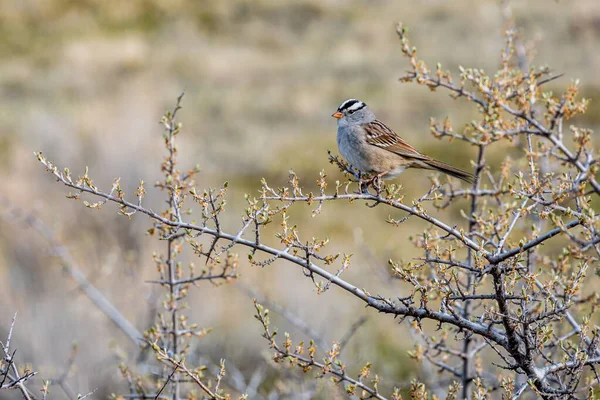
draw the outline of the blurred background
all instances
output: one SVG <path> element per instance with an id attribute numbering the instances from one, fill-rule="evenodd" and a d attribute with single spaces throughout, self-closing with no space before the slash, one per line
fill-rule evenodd
<path id="1" fill-rule="evenodd" d="M 88 166 L 96 186 L 109 190 L 114 177 L 121 177 L 122 187 L 131 195 L 140 179 L 152 183 L 159 179 L 163 148 L 161 117 L 185 89 L 180 117 L 184 131 L 178 138 L 182 169 L 200 165 L 199 189 L 231 182 L 225 221 L 227 230 L 239 228 L 245 193 L 257 195 L 262 176 L 273 186 L 284 184 L 291 168 L 309 191 L 323 168 L 334 181 L 342 176 L 327 160 L 327 149 L 336 151 L 336 123 L 330 116 L 344 99 L 355 97 L 368 103 L 375 114 L 422 152 L 469 170 L 473 151 L 462 144 L 437 141 L 429 133 L 429 118 L 451 117 L 457 130 L 477 115 L 472 105 L 412 84 L 397 83 L 407 66 L 395 32 L 395 22 L 403 21 L 421 57 L 432 67 L 438 62 L 455 73 L 459 65 L 496 70 L 503 44 L 503 13 L 499 2 L 483 0 L 354 1 L 332 0 L 201 0 L 192 2 L 181 0 L 5 0 L 0 3 L 0 168 L 2 179 L 0 214 L 13 206 L 37 216 L 49 226 L 86 276 L 141 332 L 153 324 L 164 293 L 144 281 L 157 278 L 151 252 L 164 250 L 165 244 L 145 235 L 150 220 L 138 215 L 128 222 L 111 204 L 93 212 L 64 197 L 69 192 L 46 174 L 31 152 L 41 151 L 61 168 L 68 166 L 76 177 Z M 128 390 L 117 367 L 120 360 L 134 366 L 138 352 L 135 345 L 79 290 L 37 231 L 3 217 L 0 221 L 0 338 L 5 339 L 14 312 L 19 311 L 13 339 L 19 360 L 40 372 L 34 383 L 62 375 L 74 343 L 79 348 L 67 380 L 75 392 L 86 393 L 98 387 L 96 399 Z M 327 341 L 340 340 L 360 317 L 368 318 L 351 339 L 342 357 L 354 372 L 369 360 L 385 386 L 404 386 L 424 373 L 405 353 L 413 346 L 405 328 L 388 317 L 365 310 L 358 300 L 335 287 L 320 296 L 298 267 L 279 262 L 263 269 L 242 263 L 239 282 L 218 288 L 206 283 L 190 291 L 188 319 L 215 331 L 195 344 L 192 352 L 216 363 L 221 357 L 247 377 L 260 365 L 268 373 L 275 372 L 246 288 L 293 313 Z M 352 266 L 343 277 L 373 294 L 401 296 L 403 288 L 389 278 L 387 259 L 406 260 L 418 255 L 407 239 L 425 226 L 415 219 L 397 228 L 383 222 L 387 217 L 401 218 L 386 209 L 339 203 L 326 204 L 320 217 L 311 218 L 308 206 L 298 206 L 291 218 L 308 240 L 313 235 L 331 238 L 330 252 L 354 253 Z M 583 97 L 597 98 L 600 93 L 600 3 L 596 0 L 563 1 L 532 0 L 513 3 L 513 15 L 527 46 L 535 46 L 535 65 L 547 65 L 566 76 L 548 85 L 557 92 L 574 79 L 581 79 Z M 422 172 L 408 171 L 397 180 L 405 186 L 407 202 L 425 192 L 431 183 Z M 600 126 L 600 106 L 593 100 L 589 112 L 577 122 L 593 130 Z M 307 337 L 275 313 L 272 324 L 299 340 Z M 157 210 L 164 206 L 159 193 L 148 184 L 148 205 Z M 460 206 L 442 212 L 445 219 L 461 223 Z M 506 155 L 489 155 L 489 163 L 499 163 Z M 0 398 L 18 398 L 21 394 L 1 392 Z"/>

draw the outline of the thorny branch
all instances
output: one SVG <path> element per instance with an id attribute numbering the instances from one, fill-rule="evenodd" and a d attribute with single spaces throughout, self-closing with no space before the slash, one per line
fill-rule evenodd
<path id="1" fill-rule="evenodd" d="M 341 362 L 338 357 L 341 349 L 340 344 L 334 342 L 332 347 L 327 353 L 327 357 L 324 358 L 322 363 L 315 359 L 316 347 L 313 340 L 306 349 L 303 342 L 292 349 L 292 343 L 288 333 L 282 347 L 277 344 L 275 340 L 276 332 L 272 332 L 270 328 L 269 310 L 265 308 L 255 300 L 256 317 L 263 327 L 264 331 L 263 337 L 269 341 L 271 348 L 276 351 L 273 360 L 277 363 L 288 361 L 292 364 L 296 364 L 306 373 L 310 371 L 314 368 L 320 371 L 321 376 L 330 375 L 336 377 L 336 383 L 348 383 L 345 387 L 346 393 L 351 396 L 354 396 L 358 390 L 362 390 L 361 398 L 374 398 L 382 400 L 388 400 L 378 392 L 377 385 L 380 379 L 376 376 L 370 382 L 372 386 L 365 384 L 364 381 L 370 376 L 371 365 L 367 364 L 361 371 L 357 379 L 351 377 L 345 372 L 346 367 Z M 395 389 L 392 399 L 398 399 L 399 391 Z"/>
<path id="2" fill-rule="evenodd" d="M 26 387 L 25 383 L 38 373 L 27 369 L 20 372 L 15 360 L 16 349 L 11 352 L 11 341 L 17 316 L 17 313 L 15 313 L 10 326 L 6 340 L 4 343 L 0 341 L 0 347 L 2 350 L 3 355 L 0 361 L 0 390 L 5 389 L 16 389 L 20 391 L 23 397 L 27 400 L 35 400 L 33 393 Z"/>
<path id="3" fill-rule="evenodd" d="M 586 296 L 583 290 L 590 268 L 600 261 L 599 223 L 592 196 L 600 195 L 600 184 L 595 180 L 599 165 L 590 130 L 570 126 L 567 133 L 564 127 L 569 119 L 586 111 L 588 100 L 578 100 L 577 81 L 558 97 L 543 87 L 557 78 L 548 68 L 522 70 L 522 55 L 515 50 L 516 30 L 508 29 L 498 72 L 491 76 L 478 69 L 461 67 L 458 81 L 439 65 L 431 72 L 409 41 L 405 27 L 397 27 L 403 53 L 409 59 L 410 69 L 400 80 L 448 91 L 453 98 L 463 98 L 473 103 L 481 116 L 456 133 L 449 119 L 431 122 L 431 133 L 439 139 L 457 140 L 478 150 L 473 173 L 479 178 L 470 189 L 460 189 L 432 177 L 433 188 L 407 206 L 401 185 L 383 183 L 373 190 L 357 187 L 354 168 L 332 154 L 330 158 L 348 180 L 329 182 L 324 171 L 319 175 L 315 192 L 304 189 L 295 173 L 290 173 L 288 187 L 273 188 L 263 180 L 259 196 L 247 196 L 248 205 L 238 231 L 229 234 L 219 218 L 224 209 L 227 184 L 216 190 L 198 191 L 191 180 L 195 172 L 183 174 L 176 169 L 174 138 L 182 128 L 173 119 L 181 103 L 163 120 L 167 133 L 165 139 L 169 155 L 163 164 L 165 180 L 155 185 L 168 193 L 169 208 L 161 214 L 142 205 L 145 192 L 142 182 L 136 191 L 136 201 L 127 201 L 117 178 L 110 192 L 95 187 L 87 172 L 76 180 L 37 152 L 36 157 L 59 182 L 77 192 L 68 196 L 78 200 L 84 193 L 100 199 L 99 203 L 83 203 L 90 208 L 100 208 L 108 202 L 115 203 L 126 217 L 140 212 L 155 221 L 152 232 L 168 242 L 167 257 L 155 256 L 161 279 L 153 281 L 170 289 L 166 308 L 171 315 L 170 323 L 163 319 L 149 335 L 171 368 L 164 373 L 178 398 L 179 371 L 186 372 L 184 364 L 174 358 L 174 354 L 185 354 L 186 347 L 177 332 L 188 329 L 179 304 L 190 286 L 202 280 L 227 281 L 236 277 L 237 256 L 230 252 L 236 245 L 249 249 L 249 262 L 264 267 L 280 259 L 300 268 L 322 293 L 332 285 L 342 288 L 376 311 L 411 320 L 413 326 L 425 339 L 410 355 L 418 361 L 429 362 L 460 381 L 449 390 L 448 398 L 455 398 L 462 385 L 462 397 L 483 398 L 489 391 L 502 390 L 504 398 L 517 398 L 531 392 L 543 398 L 574 398 L 599 383 L 595 367 L 600 362 L 598 346 L 599 328 L 590 325 L 600 301 L 597 295 Z M 289 222 L 288 210 L 300 202 L 313 207 L 313 217 L 319 214 L 326 203 L 343 201 L 388 207 L 407 216 L 386 221 L 393 226 L 402 226 L 410 217 L 420 220 L 424 231 L 412 237 L 413 244 L 424 256 L 412 261 L 389 261 L 390 271 L 411 289 L 409 296 L 393 299 L 375 295 L 342 278 L 351 265 L 351 255 L 324 254 L 328 239 L 303 239 L 298 227 Z M 377 377 L 370 387 L 362 381 L 369 375 L 370 366 L 356 379 L 349 377 L 333 348 L 324 362 L 315 361 L 313 345 L 292 350 L 289 337 L 282 346 L 276 344 L 263 309 L 257 304 L 257 316 L 274 351 L 276 361 L 291 360 L 305 370 L 314 368 L 347 383 L 346 390 L 349 395 L 360 389 L 366 397 L 385 398 L 376 389 Z M 206 259 L 205 270 L 183 278 L 181 266 L 175 261 L 183 243 L 188 243 L 197 255 Z M 486 164 L 486 153 L 508 146 L 516 147 L 523 155 L 514 159 L 507 157 L 500 167 Z M 201 222 L 187 222 L 181 209 L 189 196 L 202 210 Z M 456 221 L 440 212 L 448 208 L 461 206 L 460 200 L 468 200 L 468 210 L 462 210 L 463 221 Z M 280 223 L 275 245 L 260 232 L 277 219 Z M 494 380 L 491 366 L 484 371 L 483 358 L 493 358 L 499 372 Z M 440 333 L 435 337 L 429 333 L 423 322 L 434 321 Z M 412 390 L 426 396 L 423 386 L 414 383 Z M 209 396 L 220 396 L 216 390 L 207 387 Z M 329 268 L 339 262 L 335 272 Z"/>

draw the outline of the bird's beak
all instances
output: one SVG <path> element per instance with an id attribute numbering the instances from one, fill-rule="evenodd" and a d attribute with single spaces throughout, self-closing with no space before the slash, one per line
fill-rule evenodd
<path id="1" fill-rule="evenodd" d="M 333 114 L 332 113 L 332 117 L 337 119 L 341 119 L 343 116 L 343 114 L 341 112 L 337 111 Z"/>

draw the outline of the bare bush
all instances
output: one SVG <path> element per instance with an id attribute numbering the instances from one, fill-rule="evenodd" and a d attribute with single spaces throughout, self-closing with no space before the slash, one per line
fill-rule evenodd
<path id="1" fill-rule="evenodd" d="M 11 390 L 9 389 L 19 390 L 26 400 L 31 400 L 32 396 L 30 391 L 26 386 L 26 382 L 38 373 L 25 368 L 20 371 L 15 358 L 17 349 L 11 350 L 11 340 L 16 320 L 17 314 L 15 314 L 9 328 L 8 334 L 5 342 L 0 342 L 0 347 L 2 350 L 2 357 L 0 361 L 0 389 Z"/>
<path id="2" fill-rule="evenodd" d="M 599 297 L 589 286 L 594 279 L 590 272 L 600 257 L 598 219 L 593 206 L 600 189 L 596 176 L 599 159 L 594 150 L 590 130 L 567 124 L 569 119 L 584 112 L 589 101 L 577 98 L 577 82 L 572 82 L 560 96 L 544 90 L 545 84 L 558 78 L 549 68 L 531 68 L 512 27 L 508 27 L 499 70 L 491 75 L 475 68 L 462 68 L 455 78 L 439 64 L 431 70 L 417 55 L 403 26 L 397 26 L 402 51 L 411 65 L 401 82 L 413 82 L 433 90 L 447 91 L 454 99 L 470 101 L 480 117 L 456 131 L 449 119 L 430 122 L 433 136 L 477 149 L 472 171 L 478 180 L 469 188 L 459 188 L 455 182 L 443 183 L 433 175 L 431 190 L 407 204 L 400 185 L 387 183 L 363 193 L 358 188 L 352 167 L 332 154 L 329 160 L 347 175 L 348 181 L 330 182 L 322 171 L 314 190 L 304 188 L 292 171 L 287 187 L 275 188 L 263 180 L 260 196 L 249 195 L 239 231 L 227 232 L 221 228 L 227 185 L 214 189 L 196 189 L 193 179 L 198 170 L 179 170 L 175 140 L 182 127 L 175 119 L 181 102 L 163 118 L 167 156 L 162 164 L 164 179 L 155 186 L 164 192 L 169 206 L 161 213 L 144 206 L 145 185 L 141 181 L 133 200 L 127 198 L 117 178 L 109 192 L 96 187 L 87 171 L 76 179 L 37 152 L 36 156 L 57 181 L 75 191 L 67 196 L 75 201 L 90 195 L 94 202 L 83 201 L 86 207 L 99 210 L 108 202 L 116 204 L 128 219 L 136 213 L 144 214 L 154 222 L 149 232 L 165 242 L 165 253 L 154 257 L 159 277 L 153 282 L 165 288 L 164 312 L 158 315 L 156 325 L 143 334 L 143 343 L 155 352 L 158 371 L 140 376 L 125 365 L 120 368 L 130 387 L 128 398 L 230 398 L 221 384 L 226 374 L 223 362 L 216 375 L 205 376 L 203 367 L 191 367 L 186 359 L 191 340 L 209 333 L 186 319 L 185 297 L 200 281 L 223 284 L 236 278 L 239 261 L 233 247 L 248 249 L 248 262 L 264 268 L 279 259 L 298 267 L 321 293 L 335 286 L 346 291 L 374 310 L 410 322 L 417 343 L 410 356 L 450 377 L 453 382 L 443 391 L 446 398 L 526 397 L 577 398 L 591 397 L 599 381 L 595 365 L 600 364 L 599 329 L 593 324 Z M 370 207 L 384 207 L 407 214 L 402 219 L 389 218 L 386 222 L 399 227 L 409 218 L 422 219 L 424 230 L 413 235 L 412 244 L 423 252 L 418 261 L 389 261 L 389 268 L 402 294 L 392 298 L 377 295 L 377 288 L 363 289 L 360 282 L 349 282 L 342 277 L 351 264 L 351 255 L 326 253 L 328 239 L 305 237 L 289 217 L 289 209 L 306 203 L 317 217 L 326 202 L 366 203 Z M 331 376 L 349 395 L 363 398 L 400 399 L 405 387 L 401 382 L 388 394 L 381 393 L 370 363 L 352 377 L 340 356 L 340 343 L 336 343 L 322 356 L 314 342 L 294 344 L 288 334 L 279 345 L 266 308 L 256 302 L 256 316 L 274 353 L 273 360 L 299 366 L 304 372 L 317 371 L 317 376 Z M 433 380 L 426 385 L 415 380 L 407 390 L 414 399 L 430 398 L 428 391 L 441 392 Z M 204 262 L 204 267 L 184 267 L 177 259 L 186 245 Z M 445 211 L 452 207 L 461 210 L 464 222 L 457 225 L 447 221 Z M 503 165 L 490 165 L 485 161 L 491 152 L 507 152 Z M 265 233 L 265 225 L 280 224 L 274 239 Z M 192 202 L 199 210 L 194 221 L 189 216 Z"/>

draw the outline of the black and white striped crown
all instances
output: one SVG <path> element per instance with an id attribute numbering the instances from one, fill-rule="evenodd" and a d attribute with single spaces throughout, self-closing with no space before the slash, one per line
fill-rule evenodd
<path id="1" fill-rule="evenodd" d="M 366 103 L 356 99 L 349 99 L 345 101 L 338 107 L 338 111 L 342 112 L 347 111 L 351 112 L 352 113 L 367 106 Z"/>

